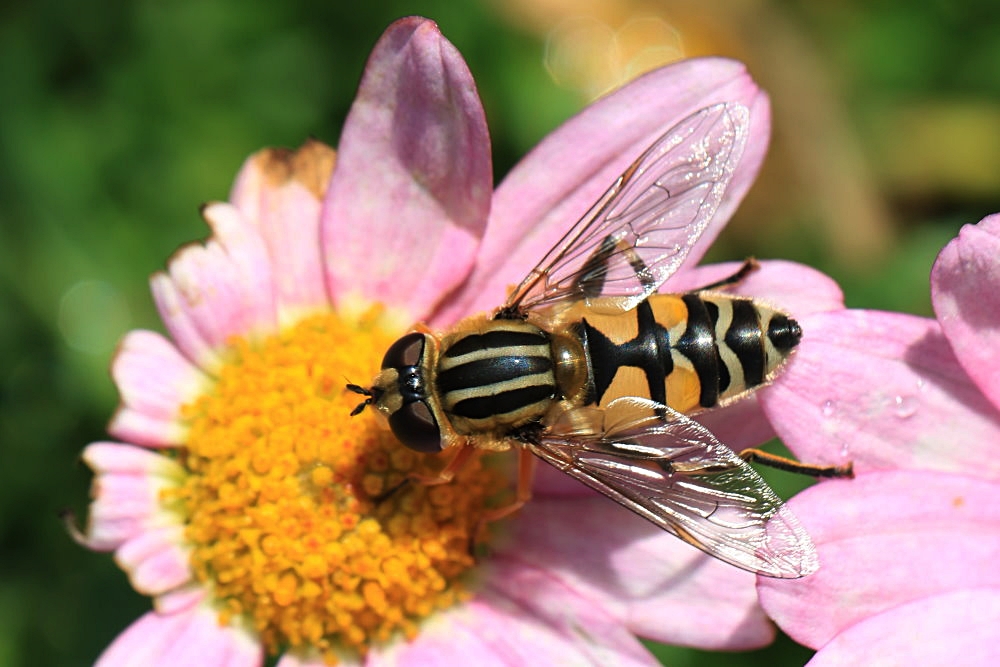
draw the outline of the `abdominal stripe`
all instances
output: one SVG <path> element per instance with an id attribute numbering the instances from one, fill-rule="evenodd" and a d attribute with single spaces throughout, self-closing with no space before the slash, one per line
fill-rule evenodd
<path id="1" fill-rule="evenodd" d="M 719 397 L 720 359 L 716 341 L 715 323 L 704 300 L 694 293 L 687 293 L 681 297 L 687 307 L 687 328 L 676 344 L 676 350 L 690 361 L 698 377 L 700 385 L 699 404 L 705 408 L 716 406 Z"/>
<path id="2" fill-rule="evenodd" d="M 578 328 L 578 334 L 589 354 L 593 375 L 593 395 L 587 397 L 587 403 L 600 403 L 621 367 L 635 367 L 644 372 L 649 391 L 649 399 L 666 404 L 666 378 L 673 369 L 668 331 L 656 321 L 649 301 L 642 301 L 633 311 L 637 320 L 637 334 L 633 339 L 617 345 L 598 329 L 590 325 L 584 318 Z"/>

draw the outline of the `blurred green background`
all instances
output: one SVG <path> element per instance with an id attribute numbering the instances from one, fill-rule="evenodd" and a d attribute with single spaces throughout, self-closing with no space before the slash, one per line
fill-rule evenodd
<path id="1" fill-rule="evenodd" d="M 443 1 L 361 3 L 235 1 L 12 0 L 0 12 L 0 477 L 0 665 L 86 665 L 121 629 L 149 608 L 108 557 L 75 546 L 57 517 L 65 507 L 84 514 L 90 476 L 76 458 L 84 444 L 100 439 L 117 399 L 106 370 L 116 342 L 129 328 L 160 328 L 146 283 L 179 245 L 206 234 L 196 209 L 204 200 L 223 199 L 244 157 L 265 145 L 296 146 L 311 135 L 335 144 L 368 53 L 385 26 L 400 15 L 421 14 L 434 18 L 471 65 L 489 116 L 498 178 L 543 135 L 600 92 L 653 65 L 687 55 L 718 53 L 743 59 L 773 98 L 775 131 L 771 154 L 756 188 L 713 252 L 716 259 L 780 256 L 810 262 L 842 282 L 850 305 L 930 314 L 927 275 L 937 251 L 960 227 L 1000 208 L 1000 6 L 988 0 L 965 2 L 750 0 L 611 1 L 527 0 L 458 3 Z M 719 655 L 672 648 L 656 648 L 669 665 L 802 664 L 811 653 L 785 640 L 753 654 Z"/>

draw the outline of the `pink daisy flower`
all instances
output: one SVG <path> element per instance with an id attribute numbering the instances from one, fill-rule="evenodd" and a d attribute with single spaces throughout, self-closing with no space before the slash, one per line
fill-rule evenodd
<path id="1" fill-rule="evenodd" d="M 747 649 L 771 642 L 774 630 L 757 603 L 753 575 L 716 561 L 552 470 L 540 473 L 531 505 L 501 526 L 488 557 L 477 563 L 467 549 L 488 500 L 509 481 L 474 459 L 450 486 L 418 487 L 375 504 L 370 500 L 414 472 L 430 473 L 439 462 L 404 449 L 372 419 L 348 417 L 358 398 L 344 390 L 345 378 L 369 379 L 389 344 L 419 320 L 440 328 L 476 311 L 493 309 L 564 231 L 648 144 L 691 111 L 722 101 L 742 103 L 752 114 L 747 147 L 716 218 L 690 255 L 698 260 L 746 192 L 763 158 L 769 131 L 769 102 L 738 63 L 719 59 L 692 60 L 650 73 L 591 106 L 548 137 L 493 190 L 488 132 L 474 83 L 461 57 L 429 21 L 412 17 L 393 24 L 375 45 L 336 153 L 315 141 L 294 152 L 267 150 L 252 156 L 241 170 L 229 201 L 202 209 L 213 235 L 206 243 L 183 248 L 152 281 L 152 292 L 171 338 L 139 330 L 126 335 L 111 368 L 123 401 L 108 430 L 119 441 L 91 444 L 83 455 L 96 474 L 89 523 L 81 540 L 94 549 L 112 551 L 136 590 L 152 597 L 154 608 L 120 635 L 98 660 L 99 665 L 262 664 L 266 654 L 282 654 L 279 666 L 344 664 L 657 664 L 636 637 L 712 649 Z M 792 263 L 768 262 L 739 288 L 801 315 L 842 308 L 841 292 L 826 276 Z M 708 416 L 712 428 L 735 447 L 759 443 L 773 432 L 755 399 Z M 733 265 L 681 270 L 666 289 L 691 289 L 733 272 Z"/>
<path id="2" fill-rule="evenodd" d="M 819 338 L 806 343 L 785 378 L 763 400 L 765 405 L 799 396 L 796 418 L 782 421 L 777 430 L 797 455 L 843 450 L 854 460 L 857 478 L 851 482 L 831 481 L 808 489 L 788 503 L 815 541 L 823 566 L 815 576 L 778 586 L 762 579 L 758 585 L 764 609 L 796 640 L 819 651 L 810 665 L 873 664 L 931 664 L 994 665 L 1000 657 L 995 637 L 1000 621 L 1000 377 L 1000 340 L 997 333 L 1000 299 L 1000 217 L 993 216 L 963 230 L 940 254 L 930 277 L 937 321 L 899 314 L 848 311 L 802 319 L 804 329 L 830 319 Z M 841 370 L 819 371 L 822 358 L 841 360 Z M 845 326 L 843 335 L 837 336 L 837 322 Z"/>

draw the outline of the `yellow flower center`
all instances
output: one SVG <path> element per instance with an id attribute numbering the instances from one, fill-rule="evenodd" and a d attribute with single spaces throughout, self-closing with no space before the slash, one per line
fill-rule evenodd
<path id="1" fill-rule="evenodd" d="M 178 507 L 187 518 L 187 537 L 193 545 L 192 565 L 198 579 L 209 587 L 219 604 L 221 622 L 246 619 L 272 654 L 285 649 L 316 650 L 331 664 L 343 647 L 363 654 L 372 642 L 384 642 L 397 633 L 412 639 L 420 619 L 469 596 L 461 576 L 475 563 L 469 549 L 488 498 L 503 485 L 497 472 L 484 468 L 476 456 L 448 486 L 406 485 L 380 499 L 412 474 L 433 475 L 449 457 L 420 455 L 405 448 L 367 412 L 353 419 L 348 414 L 363 398 L 344 389 L 347 380 L 367 382 L 393 339 L 376 326 L 377 313 L 369 313 L 358 324 L 346 324 L 332 314 L 313 317 L 258 344 L 234 339 L 232 360 L 224 366 L 213 389 L 184 409 L 191 431 L 180 460 L 191 474 L 165 501 Z"/>

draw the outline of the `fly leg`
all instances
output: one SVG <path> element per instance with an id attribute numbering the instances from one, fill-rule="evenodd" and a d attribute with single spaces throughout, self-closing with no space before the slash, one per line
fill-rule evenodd
<path id="1" fill-rule="evenodd" d="M 436 475 L 422 475 L 415 473 L 411 473 L 399 483 L 371 499 L 377 504 L 381 503 L 407 486 L 414 483 L 424 486 L 434 486 L 448 483 L 452 481 L 457 473 L 468 461 L 475 452 L 475 448 L 469 445 L 461 445 L 459 450 L 442 470 Z"/>
<path id="2" fill-rule="evenodd" d="M 720 290 L 737 285 L 744 280 L 752 273 L 760 268 L 760 264 L 752 257 L 745 260 L 739 269 L 733 274 L 720 280 L 692 291 L 698 292 L 712 290 Z"/>
<path id="3" fill-rule="evenodd" d="M 802 474 L 819 478 L 854 478 L 853 467 L 851 462 L 841 466 L 812 464 L 799 462 L 792 459 L 773 454 L 754 448 L 748 448 L 739 453 L 740 457 L 748 463 L 755 462 L 777 469 L 793 473 Z"/>
<path id="4" fill-rule="evenodd" d="M 489 510 L 480 517 L 475 528 L 471 534 L 469 548 L 471 555 L 476 556 L 476 544 L 479 534 L 488 524 L 506 517 L 516 512 L 528 502 L 532 495 L 532 484 L 534 479 L 537 461 L 536 457 L 524 447 L 518 447 L 518 477 L 516 491 L 514 500 L 506 505 Z"/>
<path id="5" fill-rule="evenodd" d="M 480 520 L 480 524 L 486 524 L 496 521 L 512 514 L 525 505 L 530 499 L 532 495 L 532 485 L 535 473 L 537 458 L 525 448 L 521 446 L 518 450 L 518 479 L 515 498 L 512 502 L 504 506 L 492 509 L 484 513 Z"/>

